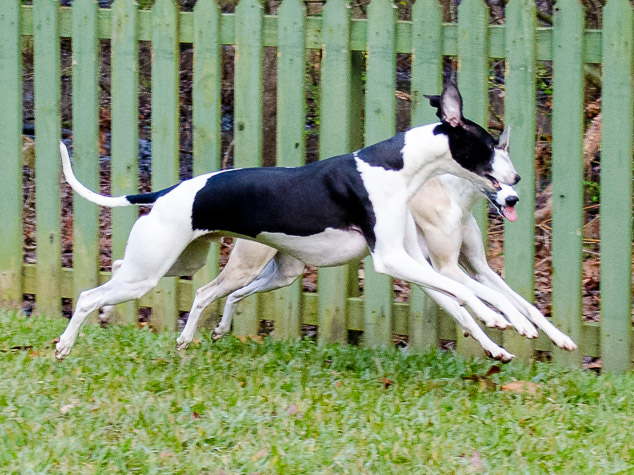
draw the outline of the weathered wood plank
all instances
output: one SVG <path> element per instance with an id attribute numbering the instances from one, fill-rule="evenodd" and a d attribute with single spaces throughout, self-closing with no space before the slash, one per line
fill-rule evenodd
<path id="1" fill-rule="evenodd" d="M 221 17 L 220 8 L 216 2 L 197 2 L 194 11 L 194 33 L 193 94 L 193 173 L 197 175 L 220 169 L 221 163 L 221 100 L 222 48 L 220 42 L 220 21 Z M 197 289 L 208 283 L 217 276 L 219 268 L 219 244 L 211 243 L 206 265 L 193 276 L 192 300 Z M 215 303 L 203 313 L 201 326 L 205 326 L 210 314 L 219 314 L 219 302 Z"/>
<path id="2" fill-rule="evenodd" d="M 396 100 L 394 95 L 396 78 L 395 29 L 398 9 L 390 2 L 371 2 L 368 8 L 367 41 L 367 70 L 365 116 L 365 144 L 370 145 L 390 137 L 395 134 Z M 364 261 L 365 344 L 369 347 L 389 347 L 392 342 L 392 307 L 394 298 L 392 277 L 376 273 L 372 264 L 372 260 L 369 256 Z"/>
<path id="3" fill-rule="evenodd" d="M 582 59 L 584 12 L 577 0 L 560 0 L 554 16 L 553 91 L 553 136 L 552 147 L 553 221 L 552 254 L 553 276 L 552 310 L 554 323 L 577 343 L 581 335 L 582 299 L 582 238 L 583 216 L 583 67 Z M 571 353 L 555 348 L 553 352 L 553 360 L 565 366 L 578 367 L 581 363 L 581 352 Z"/>
<path id="4" fill-rule="evenodd" d="M 277 165 L 288 167 L 304 165 L 305 149 L 305 71 L 305 48 L 304 41 L 305 19 L 305 8 L 301 0 L 285 0 L 279 10 L 277 73 L 278 86 L 277 105 Z M 298 278 L 292 285 L 276 292 L 278 313 L 275 326 L 275 337 L 279 339 L 301 337 L 302 279 Z"/>
<path id="5" fill-rule="evenodd" d="M 535 56 L 536 11 L 534 2 L 530 0 L 513 0 L 507 5 L 506 16 L 506 83 L 505 106 L 506 126 L 511 127 L 511 158 L 522 181 L 516 186 L 520 199 L 517 208 L 519 216 L 515 223 L 505 222 L 504 246 L 505 266 L 505 276 L 508 283 L 529 301 L 533 301 L 534 283 L 534 254 L 535 166 L 534 160 L 536 111 Z M 504 333 L 504 347 L 519 358 L 528 361 L 533 357 L 533 348 L 531 341 L 521 336 L 517 332 L 510 330 Z"/>
<path id="6" fill-rule="evenodd" d="M 91 190 L 99 190 L 99 159 L 98 136 L 99 104 L 98 100 L 99 62 L 99 46 L 96 34 L 97 14 L 97 6 L 93 0 L 76 0 L 73 5 L 73 79 L 72 83 L 73 93 L 72 109 L 73 115 L 73 163 L 74 171 L 79 180 Z M 99 258 L 99 207 L 74 193 L 73 208 L 74 221 L 73 238 L 74 298 L 76 299 L 81 291 L 98 286 Z"/>
<path id="7" fill-rule="evenodd" d="M 350 140 L 351 136 L 350 121 L 351 94 L 350 85 L 351 70 L 349 9 L 345 0 L 331 0 L 324 6 L 323 13 L 322 57 L 321 70 L 320 137 L 319 148 L 320 160 L 350 151 Z M 350 269 L 349 265 L 332 268 L 322 268 L 318 270 L 319 328 L 319 342 L 324 343 L 345 343 L 347 339 L 347 295 L 349 287 Z"/>
<path id="8" fill-rule="evenodd" d="M 164 189 L 178 182 L 179 177 L 179 43 L 178 4 L 173 0 L 157 0 L 152 9 L 153 22 L 152 63 L 152 190 Z M 172 330 L 176 328 L 178 316 L 177 299 L 177 283 L 175 278 L 162 278 L 153 292 L 153 302 L 151 325 L 160 330 Z"/>
<path id="9" fill-rule="evenodd" d="M 111 148 L 111 191 L 114 196 L 137 193 L 138 189 L 138 56 L 137 33 L 137 8 L 134 0 L 116 0 L 112 7 L 111 78 L 112 83 L 111 94 L 111 125 L 112 129 Z M 136 207 L 112 209 L 112 261 L 123 257 L 128 235 L 138 215 Z M 114 321 L 134 323 L 138 317 L 136 300 L 116 306 Z"/>
<path id="10" fill-rule="evenodd" d="M 38 280 L 36 300 L 38 312 L 52 316 L 60 314 L 61 310 L 60 288 L 61 282 L 61 217 L 59 140 L 60 136 L 60 46 L 57 32 L 58 4 L 55 0 L 35 0 L 34 5 L 34 86 L 35 94 L 36 160 L 36 239 L 37 245 L 36 256 L 38 267 Z"/>
<path id="11" fill-rule="evenodd" d="M 0 203 L 2 203 L 2 224 L 0 228 L 0 289 L 0 306 L 17 308 L 22 302 L 22 280 L 21 276 L 23 235 L 22 214 L 22 167 L 23 163 L 22 150 L 22 73 L 20 39 L 21 9 L 18 2 L 8 2 L 0 12 L 0 42 L 3 46 L 0 51 L 0 108 L 3 112 L 0 116 L 0 148 L 3 152 L 3 172 L 0 176 Z"/>
<path id="12" fill-rule="evenodd" d="M 458 52 L 459 56 L 458 77 L 458 85 L 463 98 L 464 110 L 464 116 L 486 128 L 488 123 L 488 30 L 489 10 L 481 0 L 465 0 L 459 5 L 458 18 Z M 482 352 L 480 345 L 471 338 L 464 338 L 461 328 L 457 328 L 457 351 L 464 356 L 479 356 Z M 485 202 L 477 204 L 473 212 L 483 234 L 483 238 L 486 243 L 487 227 L 487 207 Z"/>
<path id="13" fill-rule="evenodd" d="M 443 43 L 442 28 L 442 8 L 437 0 L 418 0 L 412 7 L 413 22 L 412 29 L 412 70 L 411 93 L 412 98 L 411 121 L 412 127 L 437 121 L 435 110 L 423 96 L 423 94 L 439 94 L 442 89 L 442 47 Z M 409 347 L 415 351 L 424 351 L 430 347 L 436 347 L 438 343 L 438 329 L 439 308 L 431 298 L 418 286 L 412 285 L 410 298 Z"/>
<path id="14" fill-rule="evenodd" d="M 604 370 L 620 373 L 628 372 L 632 364 L 629 355 L 631 343 L 631 307 L 632 205 L 632 191 L 633 87 L 633 24 L 632 9 L 628 0 L 609 0 L 603 11 L 603 51 L 604 55 L 602 101 L 602 112 L 603 116 L 601 150 L 601 285 L 601 351 Z"/>
<path id="15" fill-rule="evenodd" d="M 242 0 L 236 8 L 235 27 L 235 41 L 236 47 L 234 101 L 234 167 L 249 167 L 262 166 L 262 104 L 263 18 L 262 5 L 256 0 Z M 259 323 L 257 296 L 252 296 L 239 303 L 234 322 L 234 333 L 245 335 L 257 335 Z"/>

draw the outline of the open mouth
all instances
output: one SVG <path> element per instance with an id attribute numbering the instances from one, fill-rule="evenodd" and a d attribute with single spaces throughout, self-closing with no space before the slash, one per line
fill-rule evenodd
<path id="1" fill-rule="evenodd" d="M 486 174 L 485 177 L 490 181 L 492 185 L 496 190 L 500 190 L 501 188 L 501 187 L 498 181 L 492 175 L 488 174 Z"/>
<path id="2" fill-rule="evenodd" d="M 518 216 L 517 212 L 514 206 L 510 206 L 502 205 L 497 202 L 497 197 L 495 193 L 492 193 L 487 190 L 483 189 L 483 191 L 489 202 L 493 205 L 500 215 L 511 222 L 517 221 Z"/>

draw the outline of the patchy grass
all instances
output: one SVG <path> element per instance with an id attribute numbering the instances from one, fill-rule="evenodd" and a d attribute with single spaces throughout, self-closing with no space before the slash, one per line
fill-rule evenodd
<path id="1" fill-rule="evenodd" d="M 308 341 L 285 343 L 266 340 L 260 344 L 227 337 L 213 344 L 207 336 L 183 353 L 175 351 L 175 334 L 158 334 L 122 325 L 105 329 L 86 325 L 71 355 L 62 364 L 54 361 L 51 340 L 59 335 L 67 322 L 63 319 L 22 318 L 0 310 L 0 472 L 151 473 L 481 473 L 622 473 L 634 470 L 634 397 L 634 376 L 600 376 L 579 371 L 566 372 L 545 364 L 508 364 L 495 375 L 490 361 L 466 361 L 451 354 L 433 351 L 421 356 L 340 346 L 322 347 Z M 517 380 L 536 384 L 536 394 L 500 390 L 501 386 Z"/>

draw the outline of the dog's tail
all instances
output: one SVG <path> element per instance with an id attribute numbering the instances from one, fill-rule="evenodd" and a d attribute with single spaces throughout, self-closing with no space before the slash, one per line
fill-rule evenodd
<path id="1" fill-rule="evenodd" d="M 120 207 L 136 205 L 151 205 L 161 196 L 165 194 L 176 186 L 176 185 L 167 189 L 154 192 L 114 197 L 102 195 L 94 192 L 83 185 L 76 177 L 73 172 L 70 160 L 66 146 L 60 141 L 60 152 L 62 160 L 62 167 L 65 178 L 75 192 L 76 192 L 82 197 L 100 206 L 109 207 Z"/>

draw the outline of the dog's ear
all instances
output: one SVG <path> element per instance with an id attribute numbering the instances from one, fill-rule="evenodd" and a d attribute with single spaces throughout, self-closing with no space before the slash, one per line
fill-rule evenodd
<path id="1" fill-rule="evenodd" d="M 441 108 L 441 96 L 439 95 L 424 95 L 424 97 L 428 99 L 431 106 L 436 108 L 437 109 L 436 114 L 439 119 L 442 119 L 442 116 L 440 108 Z"/>
<path id="2" fill-rule="evenodd" d="M 510 132 L 510 126 L 507 125 L 506 127 L 500 136 L 498 140 L 498 143 L 497 148 L 501 149 L 508 153 L 509 152 Z"/>
<path id="3" fill-rule="evenodd" d="M 462 99 L 459 91 L 456 85 L 452 82 L 445 86 L 442 92 L 440 100 L 441 120 L 453 127 L 457 127 L 462 124 L 463 115 L 462 114 Z"/>

